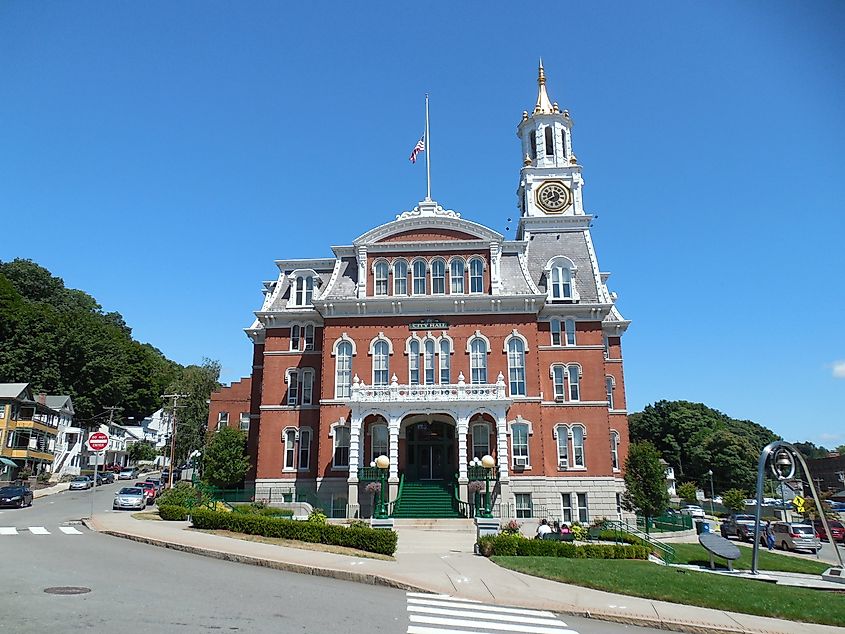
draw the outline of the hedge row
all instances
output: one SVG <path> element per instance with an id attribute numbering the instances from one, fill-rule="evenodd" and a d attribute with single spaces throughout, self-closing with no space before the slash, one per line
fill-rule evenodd
<path id="1" fill-rule="evenodd" d="M 235 505 L 233 508 L 233 512 L 239 513 L 272 517 L 292 517 L 294 513 L 292 509 L 284 509 L 272 507 L 259 507 L 248 504 L 244 505 Z"/>
<path id="2" fill-rule="evenodd" d="M 388 555 L 394 554 L 397 544 L 397 534 L 391 530 L 339 526 L 277 518 L 254 514 L 216 512 L 205 509 L 197 509 L 192 512 L 193 527 L 201 529 L 221 530 L 314 543 L 321 543 L 352 548 L 364 551 Z"/>
<path id="3" fill-rule="evenodd" d="M 184 521 L 188 519 L 189 511 L 187 508 L 175 505 L 164 505 L 158 507 L 159 515 L 162 520 L 173 521 Z"/>
<path id="4" fill-rule="evenodd" d="M 644 560 L 648 558 L 648 549 L 643 546 L 633 545 L 599 544 L 576 545 L 572 543 L 547 540 L 528 539 L 517 535 L 483 536 L 479 541 L 479 551 L 486 556 L 496 555 L 507 556 L 537 556 L 590 559 L 639 559 Z"/>
<path id="5" fill-rule="evenodd" d="M 603 541 L 621 541 L 628 544 L 645 546 L 645 542 L 638 537 L 627 532 L 614 530 L 602 530 L 599 535 L 599 539 Z"/>

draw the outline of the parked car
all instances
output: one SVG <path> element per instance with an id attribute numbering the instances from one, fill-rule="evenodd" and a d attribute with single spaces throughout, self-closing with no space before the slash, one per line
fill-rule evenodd
<path id="1" fill-rule="evenodd" d="M 132 467 L 127 467 L 120 470 L 118 476 L 118 480 L 132 480 L 138 477 L 138 472 L 136 468 Z"/>
<path id="2" fill-rule="evenodd" d="M 733 535 L 743 541 L 752 541 L 753 539 L 756 518 L 754 515 L 744 514 L 734 514 L 722 521 L 720 528 L 721 536 L 727 538 Z M 760 533 L 765 539 L 765 525 L 762 521 L 760 524 Z"/>
<path id="3" fill-rule="evenodd" d="M 114 483 L 115 479 L 115 476 L 113 472 L 109 471 L 102 473 L 102 478 L 103 482 L 109 484 Z"/>
<path id="4" fill-rule="evenodd" d="M 845 525 L 841 522 L 837 520 L 828 520 L 828 525 L 834 541 L 845 543 Z M 817 519 L 812 522 L 815 529 L 816 538 L 817 537 L 822 540 L 827 540 L 827 536 L 821 519 Z"/>
<path id="5" fill-rule="evenodd" d="M 148 503 L 145 491 L 139 487 L 123 487 L 114 495 L 113 510 L 128 509 L 145 509 Z"/>
<path id="6" fill-rule="evenodd" d="M 163 489 L 163 484 L 161 480 L 154 478 L 148 478 L 144 481 L 155 486 L 157 493 L 157 495 L 161 493 Z"/>
<path id="7" fill-rule="evenodd" d="M 0 488 L 0 506 L 5 507 L 11 506 L 19 508 L 32 505 L 33 495 L 32 491 L 26 486 L 20 485 L 13 485 Z"/>
<path id="8" fill-rule="evenodd" d="M 141 488 L 144 492 L 147 497 L 147 504 L 152 504 L 157 496 L 157 489 L 152 483 L 139 481 L 135 483 L 134 487 Z"/>
<path id="9" fill-rule="evenodd" d="M 838 512 L 845 512 L 845 502 L 839 502 L 831 501 L 829 502 L 831 510 Z"/>
<path id="10" fill-rule="evenodd" d="M 89 489 L 93 487 L 93 480 L 91 476 L 77 476 L 70 482 L 69 489 L 72 490 L 82 490 Z"/>
<path id="11" fill-rule="evenodd" d="M 694 518 L 702 519 L 705 518 L 705 512 L 700 506 L 696 505 L 686 505 L 680 509 L 681 514 L 689 515 Z"/>
<path id="12" fill-rule="evenodd" d="M 816 538 L 813 526 L 809 524 L 788 522 L 775 522 L 772 525 L 776 546 L 784 550 L 790 550 L 803 549 L 810 550 L 814 555 L 821 547 L 820 541 Z"/>

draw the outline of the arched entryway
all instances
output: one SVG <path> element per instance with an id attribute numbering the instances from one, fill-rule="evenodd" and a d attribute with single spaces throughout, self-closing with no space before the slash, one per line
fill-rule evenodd
<path id="1" fill-rule="evenodd" d="M 457 470 L 457 454 L 454 422 L 443 419 L 432 419 L 409 424 L 405 430 L 405 478 L 411 481 L 438 481 L 451 480 Z"/>

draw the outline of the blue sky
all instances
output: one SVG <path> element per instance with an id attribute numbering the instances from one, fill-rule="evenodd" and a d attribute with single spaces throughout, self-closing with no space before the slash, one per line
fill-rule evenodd
<path id="1" fill-rule="evenodd" d="M 838 2 L 457 3 L 107 2 L 7 2 L 0 3 L 0 213 L 5 233 L 0 258 L 30 257 L 124 316 L 136 335 L 182 363 L 219 358 L 227 381 L 250 372 L 250 345 L 242 331 L 260 304 L 261 280 L 275 278 L 273 259 L 320 256 L 413 205 L 425 194 L 424 165 L 406 160 L 423 127 L 423 94 L 431 93 L 433 197 L 450 209 L 513 236 L 520 151 L 514 132 L 522 111 L 534 105 L 537 57 L 544 57 L 551 97 L 573 113 L 573 148 L 584 168 L 586 209 L 599 216 L 593 230 L 600 263 L 632 325 L 623 343 L 630 410 L 662 398 L 702 401 L 733 416 L 761 422 L 790 440 L 810 439 L 829 446 L 845 442 L 845 370 L 843 206 L 845 83 L 845 4 Z"/>

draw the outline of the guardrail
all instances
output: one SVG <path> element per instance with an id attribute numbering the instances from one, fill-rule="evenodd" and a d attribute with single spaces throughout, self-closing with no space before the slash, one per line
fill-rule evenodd
<path id="1" fill-rule="evenodd" d="M 675 550 L 669 545 L 653 540 L 650 536 L 624 521 L 616 520 L 605 520 L 604 524 L 608 529 L 616 531 L 619 536 L 618 541 L 622 541 L 621 536 L 622 533 L 627 533 L 638 538 L 647 544 L 657 554 L 662 558 L 665 563 L 670 564 L 675 561 Z"/>

